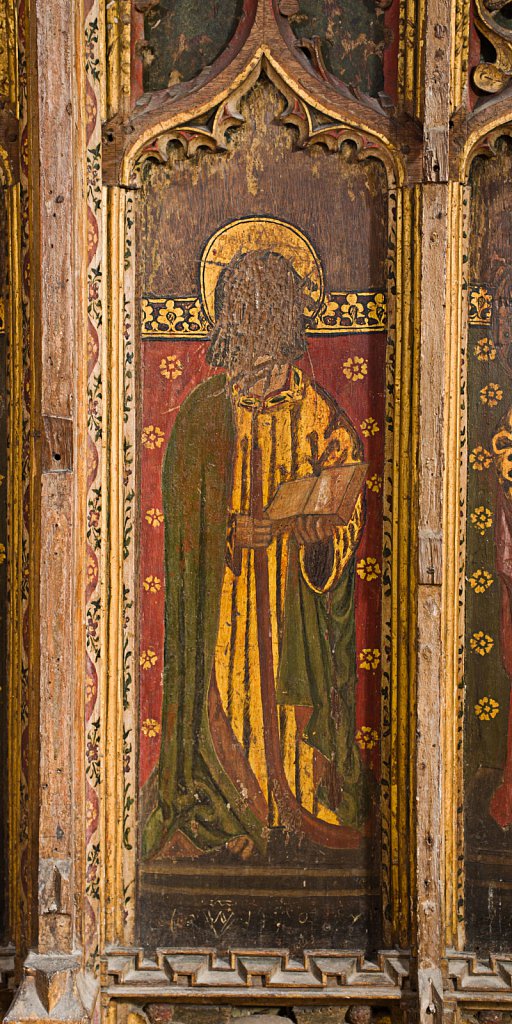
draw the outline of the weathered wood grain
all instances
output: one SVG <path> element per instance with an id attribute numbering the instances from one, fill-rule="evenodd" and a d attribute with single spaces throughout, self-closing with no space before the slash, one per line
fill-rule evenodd
<path id="1" fill-rule="evenodd" d="M 66 2 L 44 3 L 34 3 L 30 37 L 31 53 L 38 56 L 30 77 L 31 127 L 29 146 L 35 171 L 32 183 L 33 291 L 37 311 L 34 347 L 38 363 L 35 378 L 39 400 L 34 406 L 41 416 L 39 521 L 40 525 L 39 610 L 39 638 L 33 650 L 39 653 L 39 733 L 41 740 L 39 763 L 39 953 L 71 952 L 76 945 L 75 909 L 79 904 L 80 873 L 75 874 L 76 831 L 81 832 L 81 728 L 76 728 L 76 706 L 80 704 L 81 680 L 76 671 L 76 628 L 76 593 L 77 585 L 81 579 L 82 515 L 77 497 L 77 485 L 83 471 L 77 475 L 74 452 L 78 428 L 84 414 L 77 386 L 81 380 L 80 361 L 83 316 L 80 311 L 86 239 L 82 226 L 82 127 L 80 115 L 80 64 L 76 70 L 76 33 L 82 5 L 75 5 L 72 18 Z M 59 60 L 55 59 L 56 39 L 59 47 Z"/>
<path id="2" fill-rule="evenodd" d="M 451 43 L 452 5 L 445 0 L 427 0 L 424 33 L 424 72 L 422 82 L 423 105 L 424 147 L 424 181 L 446 182 L 448 178 L 449 127 L 450 117 L 450 47 Z"/>
<path id="3" fill-rule="evenodd" d="M 421 192 L 421 276 L 417 298 L 420 305 L 418 411 L 419 462 L 418 467 L 418 552 L 416 726 L 414 793 L 415 861 L 416 881 L 413 916 L 417 947 L 418 1012 L 421 1022 L 443 1017 L 441 965 L 444 948 L 444 831 L 442 794 L 443 790 L 443 712 L 442 575 L 445 419 L 445 354 L 447 330 L 447 279 L 449 198 L 448 179 L 448 151 L 450 100 L 450 52 L 451 6 L 448 0 L 427 0 L 425 11 L 425 41 L 422 87 L 424 142 L 424 182 Z"/>

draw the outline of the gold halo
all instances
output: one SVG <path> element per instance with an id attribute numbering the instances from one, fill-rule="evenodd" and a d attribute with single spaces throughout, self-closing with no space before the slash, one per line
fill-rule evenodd
<path id="1" fill-rule="evenodd" d="M 200 264 L 200 284 L 203 309 L 210 322 L 215 323 L 215 290 L 221 272 L 236 256 L 249 251 L 270 250 L 279 253 L 291 262 L 299 276 L 304 279 L 307 299 L 303 314 L 309 318 L 316 314 L 321 304 L 324 293 L 323 273 L 321 263 L 313 247 L 304 234 L 291 224 L 272 217 L 260 216 L 241 219 L 228 223 L 211 236 L 202 253 Z"/>

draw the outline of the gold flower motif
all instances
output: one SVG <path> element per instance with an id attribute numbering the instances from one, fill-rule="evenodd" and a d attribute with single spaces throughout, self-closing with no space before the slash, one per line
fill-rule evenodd
<path id="1" fill-rule="evenodd" d="M 89 582 L 95 581 L 97 577 L 97 565 L 95 560 L 93 556 L 89 555 L 87 562 L 87 577 Z"/>
<path id="2" fill-rule="evenodd" d="M 482 404 L 487 405 L 491 408 L 495 407 L 502 398 L 503 396 L 503 391 L 496 383 L 490 383 L 483 387 L 480 392 L 480 400 Z"/>
<path id="3" fill-rule="evenodd" d="M 378 735 L 377 731 L 368 726 L 363 726 L 356 732 L 356 741 L 361 749 L 373 749 L 378 742 Z"/>
<path id="4" fill-rule="evenodd" d="M 485 534 L 485 530 L 489 528 L 493 525 L 493 514 L 491 510 L 483 506 L 479 506 L 471 513 L 470 518 L 472 523 L 482 536 Z"/>
<path id="5" fill-rule="evenodd" d="M 358 297 L 356 293 L 348 293 L 346 297 L 346 303 L 340 305 L 341 311 L 354 322 L 356 321 L 358 317 L 364 314 L 364 307 L 362 303 L 358 301 Z"/>
<path id="6" fill-rule="evenodd" d="M 370 417 L 361 422 L 361 431 L 365 437 L 369 437 L 374 435 L 379 432 L 380 428 L 376 420 Z"/>
<path id="7" fill-rule="evenodd" d="M 482 631 L 477 631 L 470 637 L 470 646 L 473 651 L 483 657 L 491 651 L 494 645 L 494 641 L 492 637 Z"/>
<path id="8" fill-rule="evenodd" d="M 4 544 L 0 542 L 0 564 L 4 564 L 3 563 L 6 559 L 6 549 Z"/>
<path id="9" fill-rule="evenodd" d="M 160 448 L 162 446 L 164 439 L 164 433 L 158 426 L 149 425 L 144 427 L 142 433 L 142 444 L 148 449 L 152 450 L 156 448 Z"/>
<path id="10" fill-rule="evenodd" d="M 348 357 L 343 364 L 343 372 L 347 379 L 354 381 L 354 382 L 362 380 L 367 375 L 368 369 L 367 360 L 360 356 Z"/>
<path id="11" fill-rule="evenodd" d="M 374 474 L 367 481 L 367 488 L 372 491 L 378 494 L 382 488 L 382 478 L 380 475 Z"/>
<path id="12" fill-rule="evenodd" d="M 157 661 L 157 655 L 153 649 L 149 648 L 140 653 L 140 666 L 145 670 L 149 669 L 155 665 Z"/>
<path id="13" fill-rule="evenodd" d="M 478 718 L 485 721 L 495 718 L 499 712 L 500 708 L 499 703 L 489 696 L 482 697 L 474 707 L 475 713 Z"/>
<path id="14" fill-rule="evenodd" d="M 86 822 L 87 826 L 90 826 L 94 820 L 96 816 L 95 806 L 93 802 L 88 800 L 86 803 Z"/>
<path id="15" fill-rule="evenodd" d="M 371 671 L 378 668 L 380 661 L 380 650 L 376 649 L 364 648 L 359 653 L 360 668 Z"/>
<path id="16" fill-rule="evenodd" d="M 385 323 L 386 317 L 386 300 L 384 294 L 379 292 L 375 294 L 374 300 L 369 300 L 367 306 L 369 319 L 375 320 L 380 324 Z"/>
<path id="17" fill-rule="evenodd" d="M 475 344 L 474 351 L 475 355 L 479 361 L 493 361 L 496 357 L 496 348 L 492 339 L 485 337 Z"/>
<path id="18" fill-rule="evenodd" d="M 340 308 L 338 302 L 330 299 L 326 299 L 325 308 L 321 316 L 325 319 L 329 318 L 336 317 L 339 309 Z"/>
<path id="19" fill-rule="evenodd" d="M 145 516 L 146 521 L 152 526 L 156 528 L 162 524 L 164 519 L 163 513 L 160 509 L 156 508 L 151 508 L 146 511 Z"/>
<path id="20" fill-rule="evenodd" d="M 147 737 L 152 738 L 156 736 L 160 733 L 161 729 L 160 723 L 156 720 L 152 718 L 149 718 L 144 720 L 141 727 L 142 733 Z"/>
<path id="21" fill-rule="evenodd" d="M 484 569 L 476 569 L 469 578 L 468 581 L 472 589 L 477 593 L 484 593 L 493 583 L 493 578 L 491 573 Z"/>
<path id="22" fill-rule="evenodd" d="M 368 581 L 374 580 L 378 578 L 381 572 L 381 570 L 376 558 L 369 556 L 366 558 L 360 559 L 357 565 L 357 573 L 361 579 Z"/>
<path id="23" fill-rule="evenodd" d="M 160 308 L 157 314 L 157 324 L 160 323 L 167 327 L 173 324 L 177 320 L 182 320 L 184 316 L 184 309 L 175 304 L 174 300 L 170 299 Z"/>
<path id="24" fill-rule="evenodd" d="M 163 377 L 169 380 L 173 380 L 179 377 L 183 371 L 183 366 L 181 360 L 175 356 L 171 355 L 163 358 L 160 363 L 160 372 Z"/>
<path id="25" fill-rule="evenodd" d="M 490 466 L 492 459 L 491 455 L 482 445 L 477 445 L 472 451 L 469 456 L 469 461 L 473 469 L 477 471 L 482 471 Z"/>
<path id="26" fill-rule="evenodd" d="M 161 588 L 161 581 L 157 576 L 149 575 L 144 579 L 143 583 L 143 587 L 145 591 L 152 593 L 157 593 Z"/>

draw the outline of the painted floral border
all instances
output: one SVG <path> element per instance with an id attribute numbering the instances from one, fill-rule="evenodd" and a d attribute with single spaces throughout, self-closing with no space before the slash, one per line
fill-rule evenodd
<path id="1" fill-rule="evenodd" d="M 387 303 L 385 294 L 381 291 L 355 292 L 333 292 L 327 296 L 321 312 L 317 317 L 314 326 L 307 329 L 309 334 L 329 334 L 383 332 L 387 331 Z M 169 296 L 158 298 L 146 296 L 141 299 L 142 327 L 141 335 L 143 339 L 188 339 L 193 340 L 207 338 L 209 325 L 200 301 L 197 297 L 183 297 Z"/>

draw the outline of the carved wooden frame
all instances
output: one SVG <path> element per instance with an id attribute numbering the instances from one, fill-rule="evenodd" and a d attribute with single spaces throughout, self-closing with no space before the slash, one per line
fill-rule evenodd
<path id="1" fill-rule="evenodd" d="M 28 576 L 31 557 L 31 511 L 30 455 L 33 447 L 30 436 L 31 400 L 25 389 L 31 346 L 26 330 L 29 319 L 27 282 L 23 280 L 23 257 L 26 252 L 28 227 L 24 194 L 27 172 L 20 155 L 22 129 L 26 115 L 25 94 L 19 80 L 23 65 L 22 43 L 18 29 L 18 14 L 15 0 L 1 0 L 0 12 L 0 183 L 7 211 L 7 230 L 8 290 L 3 311 L 8 350 L 7 394 L 4 398 L 8 405 L 8 446 L 7 479 L 4 484 L 8 489 L 7 514 L 8 662 L 4 669 L 8 699 L 6 784 L 7 802 L 7 888 L 8 925 L 13 942 L 20 946 L 28 923 L 23 917 L 25 908 L 21 861 L 30 838 L 31 820 L 28 808 L 27 767 L 21 752 L 23 733 L 28 723 L 25 712 L 29 638 L 23 631 L 23 621 L 27 612 L 29 595 Z M 0 950 L 0 991 L 12 989 L 14 980 L 14 955 L 16 946 L 12 945 Z M 26 796 L 25 808 L 17 794 Z"/>
<path id="2" fill-rule="evenodd" d="M 393 942 L 405 948 L 412 942 L 409 909 L 412 852 L 409 844 L 411 747 L 409 724 L 413 710 L 414 616 L 408 618 L 412 605 L 409 588 L 415 572 L 409 527 L 411 503 L 414 499 L 414 469 L 410 462 L 413 396 L 410 386 L 414 348 L 412 288 L 419 261 L 409 256 L 418 227 L 418 189 L 405 186 L 405 168 L 395 128 L 385 114 L 345 96 L 304 70 L 285 45 L 269 4 L 259 2 L 250 33 L 229 68 L 179 103 L 172 100 L 121 120 L 110 90 L 111 116 L 103 129 L 103 179 L 108 189 L 104 250 L 109 255 L 105 302 L 109 311 L 104 372 L 110 383 L 105 476 L 110 482 L 102 515 L 109 524 L 108 548 L 102 550 L 102 593 L 109 593 L 107 651 L 99 688 L 103 688 L 104 733 L 108 734 L 102 790 L 105 863 L 103 880 L 103 949 L 111 948 L 104 961 L 102 988 L 107 1001 L 139 1000 L 151 990 L 158 999 L 219 999 L 224 999 L 255 1002 L 282 1001 L 369 999 L 399 999 L 407 968 L 393 950 Z M 143 961 L 133 945 L 133 907 L 124 900 L 133 885 L 135 853 L 122 847 L 127 828 L 133 829 L 133 780 L 122 776 L 125 738 L 133 727 L 134 699 L 127 700 L 123 677 L 136 675 L 126 653 L 133 649 L 134 626 L 125 628 L 133 578 L 133 540 L 123 547 L 123 538 L 134 534 L 133 480 L 123 489 L 119 467 L 134 458 L 133 376 L 123 379 L 126 351 L 134 346 L 134 254 L 132 196 L 144 158 L 165 160 L 168 142 L 178 140 L 193 154 L 199 145 L 214 149 L 223 144 L 225 131 L 239 120 L 237 104 L 259 77 L 262 67 L 289 104 L 281 119 L 297 127 L 301 145 L 321 143 L 336 151 L 349 141 L 360 160 L 372 155 L 384 163 L 388 181 L 390 266 L 389 319 L 393 355 L 388 364 L 388 391 L 394 386 L 387 449 L 387 499 L 392 510 L 385 528 L 393 555 L 383 573 L 392 581 L 385 643 L 391 658 L 386 685 L 389 695 L 384 711 L 388 746 L 382 753 L 389 780 L 383 787 L 383 900 L 386 904 L 385 939 L 391 952 L 381 953 L 377 964 L 367 964 L 362 953 L 327 956 L 307 950 L 302 966 L 270 950 L 233 952 L 230 965 L 216 964 L 207 950 L 158 951 L 155 964 Z M 217 112 L 208 131 L 193 122 L 208 110 Z M 116 68 L 124 66 L 118 49 L 111 46 Z M 259 992 L 253 978 L 265 978 Z M 321 124 L 314 124 L 315 110 L 321 115 Z M 197 958 L 211 966 L 201 969 Z M 402 644 L 390 642 L 400 635 Z"/>
<path id="3" fill-rule="evenodd" d="M 380 958 L 385 977 L 394 974 L 387 998 L 398 999 L 408 968 L 396 972 L 392 943 L 407 947 L 422 941 L 422 920 L 415 921 L 417 854 L 404 842 L 408 826 L 414 844 L 413 809 L 406 794 L 426 785 L 396 753 L 414 719 L 415 688 L 422 680 L 421 632 L 424 616 L 439 615 L 439 649 L 446 665 L 440 697 L 448 710 L 442 733 L 443 802 L 435 812 L 445 825 L 439 848 L 444 866 L 443 929 L 438 922 L 439 947 L 452 997 L 430 971 L 429 990 L 462 1005 L 477 1005 L 493 992 L 493 1000 L 504 1006 L 512 999 L 507 957 L 491 958 L 488 967 L 466 953 L 443 953 L 451 948 L 463 950 L 463 828 L 461 818 L 461 660 L 458 652 L 463 609 L 460 594 L 465 481 L 460 442 L 462 422 L 459 395 L 449 384 L 464 373 L 464 355 L 459 343 L 468 321 L 463 271 L 466 252 L 468 203 L 467 177 L 472 157 L 485 138 L 506 127 L 511 117 L 505 101 L 477 109 L 465 138 L 461 138 L 457 114 L 445 151 L 435 133 L 431 136 L 431 177 L 422 187 L 417 146 L 403 159 L 404 138 L 415 138 L 411 123 L 392 127 L 385 115 L 337 93 L 322 81 L 304 75 L 304 68 L 274 29 L 274 17 L 259 4 L 250 33 L 229 68 L 230 85 L 223 92 L 224 79 L 210 78 L 194 96 L 193 106 L 170 99 L 124 121 L 114 111 L 104 130 L 104 181 L 111 189 L 111 222 L 122 232 L 122 207 L 130 201 L 122 193 L 135 185 L 134 168 L 145 154 L 165 156 L 166 144 L 174 138 L 186 146 L 215 148 L 221 141 L 215 129 L 199 138 L 192 120 L 247 91 L 263 60 L 281 89 L 332 119 L 336 126 L 332 149 L 342 137 L 354 141 L 362 158 L 369 143 L 396 178 L 389 184 L 397 193 L 396 341 L 401 373 L 397 378 L 404 399 L 394 452 L 394 517 L 393 575 L 399 596 L 395 605 L 394 636 L 410 636 L 396 653 L 393 667 L 391 704 L 399 707 L 390 749 L 398 767 L 396 802 L 390 816 L 391 914 L 386 936 L 390 948 Z M 421 282 L 428 250 L 424 236 L 438 214 L 430 180 L 445 183 L 441 205 L 446 217 L 445 295 L 449 296 L 449 315 L 442 328 L 446 356 L 440 371 L 445 395 L 443 442 L 446 469 L 442 495 L 438 495 L 439 532 L 422 518 L 422 483 L 407 456 L 421 446 L 418 437 L 420 389 L 411 376 L 413 366 L 421 373 L 421 309 L 428 301 Z M 254 953 L 233 952 L 231 962 L 219 966 L 218 981 L 214 981 L 215 961 L 210 950 L 159 950 L 150 965 L 134 947 L 105 956 L 102 978 L 106 998 L 137 1001 L 140 993 L 158 990 L 164 999 L 213 999 L 220 995 L 221 976 L 231 972 L 233 998 L 243 1001 L 244 977 L 250 1003 L 258 1000 L 243 958 Z M 418 82 L 425 71 L 409 45 L 420 31 L 423 8 L 404 0 L 401 6 L 401 42 L 398 74 L 406 111 L 420 117 Z M 291 984 L 290 1000 L 301 1000 L 361 998 L 359 986 L 363 960 L 352 976 L 340 967 L 336 989 L 326 980 L 309 984 L 304 976 L 319 955 L 308 951 L 304 964 L 293 966 L 303 985 Z M 469 3 L 460 0 L 452 13 L 450 63 L 452 108 L 460 109 L 468 63 Z M 268 1002 L 275 974 L 282 979 L 287 959 L 268 950 L 264 999 Z M 118 234 L 109 244 L 120 258 L 110 286 L 119 297 L 124 235 Z M 419 503 L 419 537 L 397 510 L 412 509 Z M 414 561 L 402 557 L 410 549 L 418 552 L 418 610 L 410 590 L 415 590 Z M 433 585 L 442 589 L 442 603 L 433 602 L 420 588 Z M 365 999 L 386 999 L 385 995 L 369 983 Z M 127 933 L 112 931 L 110 941 L 123 942 Z M 416 764 L 421 761 L 421 751 L 409 751 Z M 110 864 L 111 884 L 120 869 Z M 286 984 L 275 999 L 285 999 Z M 396 698 L 407 698 L 407 710 Z M 222 983 L 222 999 L 228 996 Z"/>

